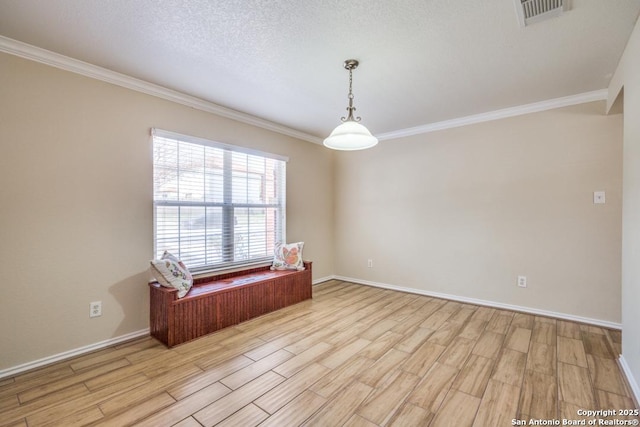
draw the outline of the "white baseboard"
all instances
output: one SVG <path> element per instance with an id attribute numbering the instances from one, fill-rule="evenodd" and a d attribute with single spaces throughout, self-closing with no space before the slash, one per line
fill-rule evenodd
<path id="1" fill-rule="evenodd" d="M 141 330 L 99 342 L 75 349 L 26 363 L 6 369 L 0 370 L 0 379 L 10 377 L 31 370 L 61 361 L 85 354 L 137 338 L 149 335 L 150 331 L 149 328 Z M 334 279 L 334 276 L 328 276 L 316 279 L 311 283 L 314 285 L 330 280 Z"/>
<path id="2" fill-rule="evenodd" d="M 640 387 L 634 377 L 632 372 L 623 355 L 620 355 L 618 362 L 621 369 L 626 378 L 627 382 L 629 385 L 634 396 L 636 406 L 640 404 Z"/>
<path id="3" fill-rule="evenodd" d="M 334 279 L 366 285 L 381 288 L 439 298 L 483 306 L 527 313 L 531 314 L 551 317 L 593 325 L 613 329 L 621 330 L 623 326 L 619 323 L 597 319 L 589 318 L 563 313 L 533 308 L 502 303 L 448 294 L 434 292 L 411 288 L 407 288 L 393 285 L 341 276 L 333 276 Z"/>
<path id="4" fill-rule="evenodd" d="M 332 275 L 331 275 L 329 276 L 328 276 L 316 279 L 312 281 L 312 285 L 316 285 L 327 281 L 332 280 L 336 277 Z"/>
<path id="5" fill-rule="evenodd" d="M 141 330 L 99 342 L 75 349 L 40 359 L 3 370 L 0 370 L 0 379 L 16 375 L 23 372 L 64 360 L 114 345 L 140 337 L 149 335 L 150 331 L 148 327 L 145 329 Z"/>
<path id="6" fill-rule="evenodd" d="M 621 330 L 623 326 L 618 323 L 538 309 L 483 300 L 404 287 L 335 275 L 331 275 L 313 280 L 313 286 L 330 280 L 339 280 L 381 288 L 422 295 L 478 305 L 552 317 L 609 328 Z M 6 369 L 0 371 L 0 379 L 11 376 L 30 370 L 97 350 L 149 334 L 149 328 L 141 330 L 72 350 Z M 638 401 L 640 394 L 640 390 L 622 356 L 619 360 L 622 368 Z"/>

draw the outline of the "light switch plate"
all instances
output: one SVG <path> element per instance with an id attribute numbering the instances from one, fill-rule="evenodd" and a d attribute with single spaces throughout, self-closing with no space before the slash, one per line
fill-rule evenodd
<path id="1" fill-rule="evenodd" d="M 595 191 L 593 194 L 593 203 L 596 204 L 605 204 L 605 192 L 603 191 Z"/>

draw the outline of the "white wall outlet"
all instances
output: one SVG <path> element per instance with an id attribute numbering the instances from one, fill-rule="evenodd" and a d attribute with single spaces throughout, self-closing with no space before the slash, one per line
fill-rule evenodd
<path id="1" fill-rule="evenodd" d="M 593 203 L 596 204 L 605 204 L 605 191 L 595 191 L 593 194 Z"/>
<path id="2" fill-rule="evenodd" d="M 527 286 L 527 280 L 526 276 L 518 276 L 517 279 L 517 283 L 518 287 L 526 288 Z"/>
<path id="3" fill-rule="evenodd" d="M 367 266 L 368 268 L 372 268 L 373 266 L 373 261 L 372 259 L 368 259 L 367 262 Z"/>
<path id="4" fill-rule="evenodd" d="M 102 305 L 101 301 L 96 301 L 94 302 L 90 302 L 90 317 L 98 317 L 102 315 Z"/>

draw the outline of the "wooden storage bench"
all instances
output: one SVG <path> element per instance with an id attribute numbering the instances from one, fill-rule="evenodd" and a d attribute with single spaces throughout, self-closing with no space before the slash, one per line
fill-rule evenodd
<path id="1" fill-rule="evenodd" d="M 185 297 L 178 299 L 177 290 L 163 287 L 156 282 L 150 283 L 150 334 L 169 347 L 177 345 L 211 333 L 218 330 L 305 300 L 312 297 L 311 279 L 312 275 L 312 262 L 304 261 L 305 271 L 271 271 L 269 266 L 250 269 L 195 279 L 193 287 Z"/>

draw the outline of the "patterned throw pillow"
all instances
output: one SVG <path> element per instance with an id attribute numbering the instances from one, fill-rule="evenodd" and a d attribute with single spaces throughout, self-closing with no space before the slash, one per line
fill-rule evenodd
<path id="1" fill-rule="evenodd" d="M 162 286 L 178 289 L 178 298 L 184 297 L 193 285 L 193 277 L 185 265 L 176 257 L 166 250 L 160 260 L 150 260 L 152 274 Z"/>
<path id="2" fill-rule="evenodd" d="M 275 246 L 273 265 L 271 266 L 271 270 L 304 270 L 305 268 L 303 263 L 302 250 L 305 242 L 296 242 L 298 243 L 285 244 L 279 243 Z"/>

